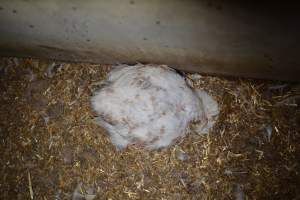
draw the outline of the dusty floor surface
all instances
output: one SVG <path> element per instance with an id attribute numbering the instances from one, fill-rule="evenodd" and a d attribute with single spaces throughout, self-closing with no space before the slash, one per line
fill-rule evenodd
<path id="1" fill-rule="evenodd" d="M 218 100 L 221 112 L 217 123 L 209 135 L 199 135 L 193 132 L 176 144 L 165 150 L 149 151 L 131 147 L 119 152 L 114 148 L 103 130 L 93 122 L 94 115 L 91 111 L 89 103 L 90 96 L 97 87 L 97 83 L 104 78 L 110 66 L 81 64 L 72 64 L 49 61 L 9 58 L 0 58 L 0 165 L 0 199 L 30 199 L 55 200 L 70 199 L 78 200 L 107 199 L 115 200 L 126 199 L 293 199 L 300 199 L 300 85 L 280 82 L 257 81 L 245 79 L 219 78 L 206 76 L 195 82 L 196 86 L 205 89 Z"/>

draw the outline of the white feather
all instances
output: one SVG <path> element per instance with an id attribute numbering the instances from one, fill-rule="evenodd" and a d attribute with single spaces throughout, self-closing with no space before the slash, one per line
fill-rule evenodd
<path id="1" fill-rule="evenodd" d="M 202 127 L 208 130 L 213 124 L 213 122 L 204 124 L 208 126 L 203 127 L 204 119 L 208 118 L 218 113 L 217 103 L 204 91 L 195 91 L 188 86 L 183 77 L 167 66 L 159 66 L 138 64 L 134 66 L 123 65 L 114 67 L 108 75 L 107 79 L 100 90 L 95 93 L 91 100 L 92 107 L 99 116 L 98 123 L 107 130 L 110 136 L 112 143 L 119 148 L 123 148 L 130 144 L 139 144 L 151 149 L 154 149 L 168 146 L 177 138 L 184 135 L 191 121 L 201 121 Z M 204 106 L 202 102 L 208 103 Z"/>

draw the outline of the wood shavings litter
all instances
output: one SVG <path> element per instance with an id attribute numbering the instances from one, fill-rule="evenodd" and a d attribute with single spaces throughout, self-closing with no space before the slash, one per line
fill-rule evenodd
<path id="1" fill-rule="evenodd" d="M 110 70 L 111 66 L 81 63 L 77 64 L 43 60 L 11 58 L 0 58 L 0 148 L 1 154 L 0 199 L 39 199 L 71 199 L 78 183 L 82 183 L 79 197 L 87 199 L 109 199 L 113 200 L 124 199 L 297 199 L 299 195 L 300 181 L 299 177 L 300 169 L 300 112 L 298 98 L 300 87 L 296 83 L 202 76 L 199 80 L 190 78 L 193 86 L 204 89 L 218 101 L 220 112 L 217 122 L 209 134 L 201 135 L 192 132 L 174 145 L 167 149 L 151 151 L 132 146 L 128 147 L 121 151 L 116 151 L 105 131 L 94 123 L 95 114 L 90 107 L 90 97 Z M 44 74 L 53 62 L 56 66 L 49 76 Z M 186 77 L 193 77 L 193 74 L 186 73 Z"/>

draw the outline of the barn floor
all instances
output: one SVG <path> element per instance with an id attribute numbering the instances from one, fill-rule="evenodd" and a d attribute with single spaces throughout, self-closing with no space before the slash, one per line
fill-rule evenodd
<path id="1" fill-rule="evenodd" d="M 204 88 L 218 100 L 220 107 L 220 115 L 217 123 L 209 135 L 200 135 L 192 133 L 168 149 L 151 151 L 130 147 L 122 151 L 116 151 L 103 130 L 93 122 L 94 115 L 89 107 L 89 98 L 93 90 L 97 88 L 97 83 L 104 78 L 110 67 L 105 65 L 74 64 L 32 59 L 0 58 L 0 148 L 1 154 L 0 199 L 30 199 L 55 200 L 71 199 L 78 200 L 109 199 L 113 200 L 128 199 L 248 199 L 300 199 L 300 84 L 204 76 L 201 80 L 195 81 L 196 87 Z"/>

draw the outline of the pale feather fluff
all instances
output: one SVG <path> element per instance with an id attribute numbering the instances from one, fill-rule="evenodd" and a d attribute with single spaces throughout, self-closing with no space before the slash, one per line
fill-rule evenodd
<path id="1" fill-rule="evenodd" d="M 209 120 L 218 114 L 218 104 L 205 91 L 192 89 L 186 82 L 185 79 L 174 70 L 166 66 L 137 64 L 133 66 L 121 65 L 116 66 L 108 75 L 106 80 L 102 83 L 102 87 L 93 96 L 91 100 L 92 107 L 98 115 L 97 121 L 99 125 L 106 129 L 110 136 L 112 142 L 117 148 L 121 149 L 130 144 L 134 144 L 141 145 L 150 149 L 155 149 L 168 146 L 178 138 L 186 133 L 190 122 L 198 121 L 198 131 L 206 131 L 213 126 L 214 120 Z"/>

